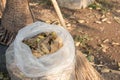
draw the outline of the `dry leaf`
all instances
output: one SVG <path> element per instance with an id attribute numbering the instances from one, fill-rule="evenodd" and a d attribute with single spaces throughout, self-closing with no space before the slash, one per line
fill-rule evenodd
<path id="1" fill-rule="evenodd" d="M 95 21 L 95 23 L 99 24 L 103 23 L 100 21 Z"/>
<path id="2" fill-rule="evenodd" d="M 103 52 L 107 52 L 107 50 L 109 47 L 103 44 L 101 44 L 102 50 Z"/>
<path id="3" fill-rule="evenodd" d="M 120 13 L 120 10 L 116 10 L 116 12 Z"/>
<path id="4" fill-rule="evenodd" d="M 102 73 L 106 73 L 110 72 L 110 69 L 106 68 L 105 68 L 101 70 Z"/>
<path id="5" fill-rule="evenodd" d="M 103 18 L 101 21 L 103 22 L 107 21 L 107 18 Z"/>
<path id="6" fill-rule="evenodd" d="M 68 27 L 70 27 L 72 25 L 69 23 L 65 25 Z"/>
<path id="7" fill-rule="evenodd" d="M 85 20 L 78 20 L 79 23 L 85 23 Z"/>
<path id="8" fill-rule="evenodd" d="M 106 22 L 106 23 L 111 24 L 113 22 L 107 21 Z"/>
<path id="9" fill-rule="evenodd" d="M 114 42 L 112 42 L 112 45 L 119 46 L 120 44 L 120 43 Z"/>
<path id="10" fill-rule="evenodd" d="M 63 46 L 63 43 L 62 38 L 58 37 L 56 32 L 44 32 L 46 33 L 41 33 L 38 35 L 26 40 L 23 40 L 24 43 L 28 45 L 31 49 L 32 52 L 34 56 L 38 58 L 44 55 L 56 52 L 58 50 Z"/>
<path id="11" fill-rule="evenodd" d="M 80 44 L 80 42 L 76 42 L 75 45 L 76 46 L 78 47 Z"/>
<path id="12" fill-rule="evenodd" d="M 114 20 L 118 23 L 120 23 L 120 17 L 114 17 Z"/>
<path id="13" fill-rule="evenodd" d="M 102 42 L 105 43 L 109 42 L 109 39 L 106 39 Z"/>
<path id="14" fill-rule="evenodd" d="M 118 66 L 120 69 L 120 62 L 118 62 Z"/>

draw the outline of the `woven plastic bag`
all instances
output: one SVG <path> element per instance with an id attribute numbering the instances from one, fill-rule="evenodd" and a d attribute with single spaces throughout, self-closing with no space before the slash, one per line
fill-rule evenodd
<path id="1" fill-rule="evenodd" d="M 65 7 L 71 9 L 78 9 L 85 8 L 89 5 L 95 1 L 96 0 L 57 0 L 58 4 L 63 7 Z"/>
<path id="2" fill-rule="evenodd" d="M 74 43 L 73 39 L 68 31 L 61 27 L 56 25 L 52 25 L 41 22 L 36 22 L 32 24 L 25 27 L 20 30 L 19 31 L 14 41 L 9 47 L 6 52 L 6 64 L 7 68 L 12 80 L 48 80 L 74 80 L 74 76 L 75 60 L 75 50 Z M 57 33 L 57 36 L 61 37 L 63 41 L 63 46 L 56 52 L 51 54 L 45 55 L 39 58 L 34 57 L 32 54 L 31 50 L 27 45 L 22 42 L 23 40 L 34 36 L 40 33 L 45 32 L 51 32 L 54 31 Z"/>

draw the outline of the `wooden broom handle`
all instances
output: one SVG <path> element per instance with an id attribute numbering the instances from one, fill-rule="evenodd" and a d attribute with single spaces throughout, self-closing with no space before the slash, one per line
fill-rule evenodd
<path id="1" fill-rule="evenodd" d="M 56 0 L 52 0 L 53 5 L 58 16 L 60 21 L 60 24 L 65 28 L 66 28 L 65 21 L 64 20 L 61 12 L 57 2 Z"/>

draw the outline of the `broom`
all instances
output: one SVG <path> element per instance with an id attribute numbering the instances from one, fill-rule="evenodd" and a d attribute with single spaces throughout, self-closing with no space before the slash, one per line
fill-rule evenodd
<path id="1" fill-rule="evenodd" d="M 83 52 L 81 52 L 77 50 L 76 53 L 76 58 L 75 71 L 75 75 L 76 79 L 74 80 L 104 80 L 101 76 L 92 66 L 86 58 L 82 53 Z"/>

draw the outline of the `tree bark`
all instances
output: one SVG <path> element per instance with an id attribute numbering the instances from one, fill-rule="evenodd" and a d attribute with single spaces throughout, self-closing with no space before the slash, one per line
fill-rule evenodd
<path id="1" fill-rule="evenodd" d="M 6 6 L 2 17 L 0 31 L 0 43 L 6 44 L 9 45 L 11 43 L 18 31 L 19 30 L 25 26 L 31 23 L 33 23 L 33 20 L 31 12 L 29 8 L 28 1 L 29 0 L 7 0 L 6 2 Z"/>
<path id="2" fill-rule="evenodd" d="M 32 16 L 29 9 L 28 1 L 26 0 L 7 0 L 6 6 L 5 10 L 3 14 L 1 26 L 10 31 L 11 32 L 16 32 L 20 29 L 28 24 L 32 23 L 33 21 Z"/>

